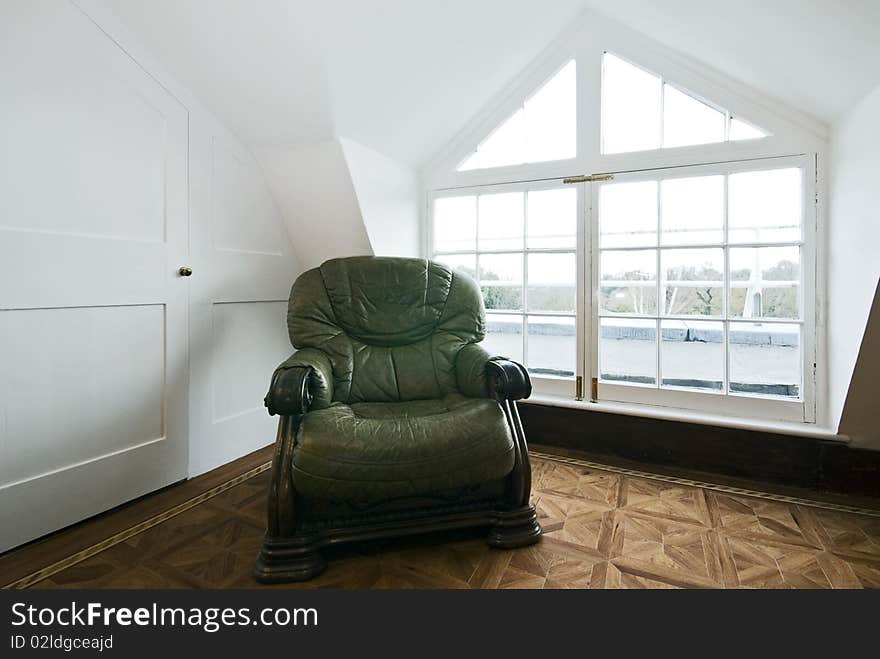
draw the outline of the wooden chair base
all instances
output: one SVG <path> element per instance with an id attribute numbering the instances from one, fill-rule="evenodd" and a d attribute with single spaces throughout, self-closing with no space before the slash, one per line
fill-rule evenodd
<path id="1" fill-rule="evenodd" d="M 320 552 L 323 547 L 354 542 L 407 536 L 426 533 L 466 528 L 489 527 L 487 542 L 490 546 L 509 550 L 539 542 L 542 532 L 537 520 L 534 504 L 519 508 L 510 510 L 472 510 L 428 517 L 420 516 L 415 518 L 345 527 L 324 529 L 318 532 L 283 538 L 272 538 L 267 536 L 254 565 L 253 576 L 262 583 L 298 582 L 310 580 L 322 573 L 327 566 Z"/>

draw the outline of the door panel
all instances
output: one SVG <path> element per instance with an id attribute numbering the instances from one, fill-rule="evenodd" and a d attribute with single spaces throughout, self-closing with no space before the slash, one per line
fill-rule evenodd
<path id="1" fill-rule="evenodd" d="M 193 263 L 191 321 L 191 429 L 190 476 L 201 473 L 275 441 L 276 420 L 268 416 L 262 401 L 274 368 L 292 352 L 286 329 L 287 297 L 298 270 L 285 227 L 264 182 L 258 164 L 228 136 L 198 126 L 191 138 L 193 199 L 192 226 Z"/>
<path id="2" fill-rule="evenodd" d="M 245 161 L 246 154 L 237 154 L 232 147 L 223 145 L 215 138 L 213 151 L 212 194 L 212 223 L 214 248 L 219 251 L 241 254 L 251 254 L 281 257 L 287 237 L 282 226 L 277 220 L 269 198 L 259 190 L 262 182 L 257 178 L 252 164 Z"/>
<path id="3" fill-rule="evenodd" d="M 15 446 L 0 466 L 0 485 L 8 485 L 11 481 L 32 478 L 115 451 L 120 451 L 163 437 L 165 424 L 162 396 L 164 385 L 163 361 L 154 357 L 162 355 L 165 336 L 164 306 L 158 305 L 20 310 L 0 314 L 0 334 L 6 339 L 1 347 L 6 381 L 10 384 L 5 397 L 7 436 Z M 125 365 L 125 386 L 120 386 L 119 365 Z M 43 415 L 35 406 L 52 411 Z"/>
<path id="4" fill-rule="evenodd" d="M 181 479 L 187 472 L 187 281 L 175 273 L 187 254 L 187 159 L 188 117 L 185 109 L 70 3 L 16 0 L 4 3 L 0 32 L 0 80 L 5 96 L 0 108 L 0 367 L 0 552 Z"/>
<path id="5" fill-rule="evenodd" d="M 213 424 L 220 424 L 237 416 L 258 412 L 262 415 L 266 413 L 262 401 L 267 386 L 267 379 L 284 356 L 292 351 L 285 331 L 287 302 L 258 302 L 213 303 L 213 349 L 214 353 L 212 379 L 213 383 Z"/>

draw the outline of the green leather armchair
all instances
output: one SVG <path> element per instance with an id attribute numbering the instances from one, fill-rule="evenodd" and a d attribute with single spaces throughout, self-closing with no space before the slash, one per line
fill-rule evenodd
<path id="1" fill-rule="evenodd" d="M 409 258 L 356 257 L 332 260 L 302 274 L 292 286 L 287 325 L 295 353 L 275 370 L 265 402 L 270 414 L 279 414 L 280 419 L 272 466 L 267 533 L 253 572 L 263 582 L 307 580 L 325 569 L 320 549 L 330 544 L 464 527 L 487 527 L 489 544 L 508 549 L 537 542 L 542 534 L 529 498 L 531 478 L 527 446 L 515 402 L 532 393 L 527 369 L 511 360 L 490 356 L 479 344 L 485 334 L 485 313 L 479 289 L 473 280 L 436 262 Z"/>

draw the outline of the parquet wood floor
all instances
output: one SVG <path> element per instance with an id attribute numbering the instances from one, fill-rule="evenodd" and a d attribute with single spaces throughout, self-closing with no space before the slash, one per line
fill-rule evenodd
<path id="1" fill-rule="evenodd" d="M 308 583 L 271 586 L 297 588 L 880 588 L 880 518 L 743 495 L 600 469 L 578 461 L 533 457 L 533 496 L 545 534 L 540 545 L 509 551 L 487 548 L 480 533 L 451 534 L 357 545 L 326 552 L 330 566 L 324 574 Z M 263 535 L 268 472 L 263 472 L 192 508 L 33 585 L 38 588 L 178 588 L 257 587 L 249 572 Z"/>

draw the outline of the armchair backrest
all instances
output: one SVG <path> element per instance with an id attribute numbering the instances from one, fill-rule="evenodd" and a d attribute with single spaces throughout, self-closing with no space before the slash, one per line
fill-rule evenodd
<path id="1" fill-rule="evenodd" d="M 364 402 L 389 402 L 433 398 L 456 391 L 456 356 L 466 344 L 482 341 L 485 330 L 485 313 L 481 295 L 475 281 L 441 264 L 423 259 L 382 257 L 352 257 L 331 260 L 298 276 L 291 291 L 288 312 L 288 330 L 294 348 L 317 348 L 329 357 L 333 370 L 333 400 L 349 403 Z"/>

